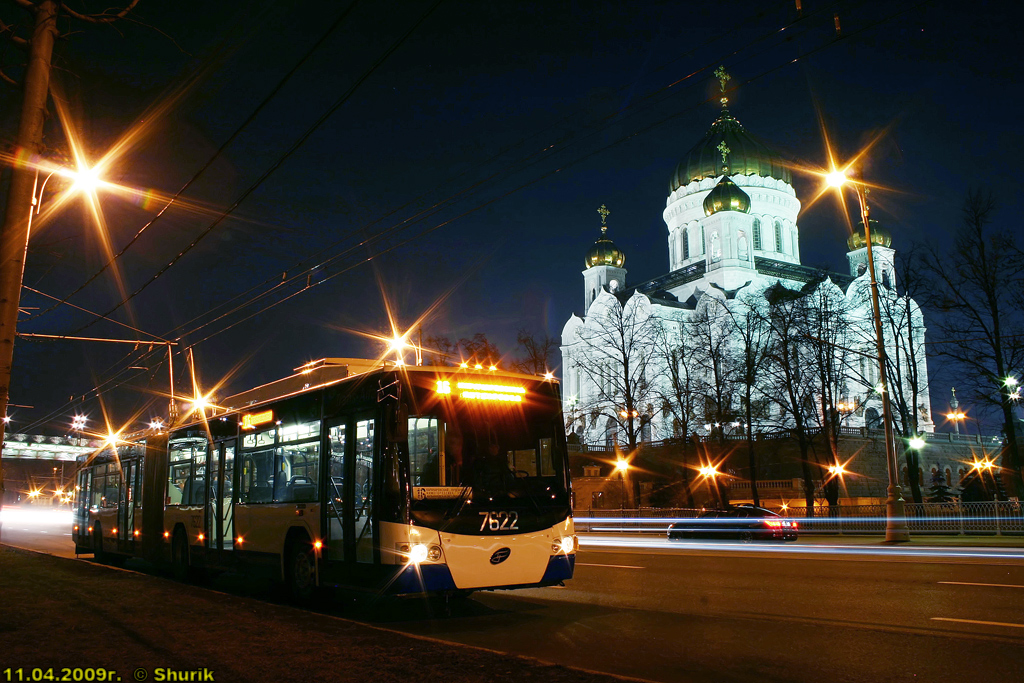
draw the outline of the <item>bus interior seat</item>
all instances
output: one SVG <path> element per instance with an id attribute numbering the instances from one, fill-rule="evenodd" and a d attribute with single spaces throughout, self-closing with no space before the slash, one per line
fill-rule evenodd
<path id="1" fill-rule="evenodd" d="M 196 505 L 203 504 L 204 493 L 205 489 L 205 478 L 194 479 L 190 477 L 185 482 L 183 486 L 181 500 L 184 505 Z"/>
<path id="2" fill-rule="evenodd" d="M 312 479 L 306 476 L 294 476 L 289 480 L 288 489 L 289 499 L 298 502 L 312 501 L 316 499 L 316 485 Z"/>

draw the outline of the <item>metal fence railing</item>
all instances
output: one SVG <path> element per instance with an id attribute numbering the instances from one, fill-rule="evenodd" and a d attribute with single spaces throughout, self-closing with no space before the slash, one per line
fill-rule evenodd
<path id="1" fill-rule="evenodd" d="M 911 533 L 942 535 L 1024 535 L 1024 503 L 1016 501 L 992 501 L 963 503 L 905 503 L 907 526 Z M 805 515 L 806 509 L 801 507 L 772 510 L 784 516 L 798 520 L 801 533 L 819 534 L 881 534 L 885 532 L 886 520 L 886 505 L 844 505 L 815 507 L 813 516 Z M 576 530 L 582 532 L 603 532 L 610 531 L 666 533 L 669 524 L 676 520 L 696 517 L 704 510 L 687 508 L 639 508 L 641 509 L 579 510 L 574 511 Z"/>

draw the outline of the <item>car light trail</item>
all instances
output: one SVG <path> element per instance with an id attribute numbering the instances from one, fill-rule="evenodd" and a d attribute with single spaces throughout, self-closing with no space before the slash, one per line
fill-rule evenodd
<path id="1" fill-rule="evenodd" d="M 926 546 L 860 546 L 829 544 L 797 545 L 791 544 L 785 545 L 765 542 L 749 543 L 730 541 L 707 542 L 686 540 L 682 541 L 670 541 L 665 538 L 579 534 L 581 548 L 618 548 L 693 551 L 691 550 L 734 552 L 783 556 L 824 555 L 938 558 L 955 559 L 1024 560 L 1024 548 L 978 548 Z"/>

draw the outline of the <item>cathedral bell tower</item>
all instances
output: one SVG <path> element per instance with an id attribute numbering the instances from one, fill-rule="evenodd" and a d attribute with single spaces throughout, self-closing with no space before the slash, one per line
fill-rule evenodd
<path id="1" fill-rule="evenodd" d="M 582 273 L 584 277 L 585 291 L 585 311 L 589 311 L 591 305 L 601 291 L 605 289 L 612 293 L 622 290 L 625 286 L 626 271 L 623 267 L 625 259 L 624 253 L 607 237 L 607 229 L 606 220 L 610 212 L 603 203 L 597 211 L 601 216 L 601 236 L 588 251 L 585 258 L 586 269 Z"/>
<path id="2" fill-rule="evenodd" d="M 891 248 L 892 236 L 873 219 L 869 219 L 871 228 L 872 253 L 875 267 L 875 280 L 884 287 L 891 288 L 895 286 L 895 271 L 894 258 L 895 250 Z M 847 239 L 848 251 L 847 255 L 851 276 L 858 277 L 865 274 L 868 266 L 867 253 L 867 244 L 862 220 L 858 225 L 858 229 Z"/>

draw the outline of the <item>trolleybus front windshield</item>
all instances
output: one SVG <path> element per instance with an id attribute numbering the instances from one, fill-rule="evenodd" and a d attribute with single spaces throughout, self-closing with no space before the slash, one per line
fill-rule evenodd
<path id="1" fill-rule="evenodd" d="M 416 523 L 457 533 L 522 533 L 547 528 L 566 518 L 569 509 L 564 438 L 558 401 L 548 387 L 549 396 L 532 390 L 518 401 L 490 400 L 462 396 L 456 391 L 435 397 L 419 395 L 425 399 L 410 412 L 408 437 L 413 519 Z M 492 522 L 488 516 L 491 511 L 501 514 Z"/>

